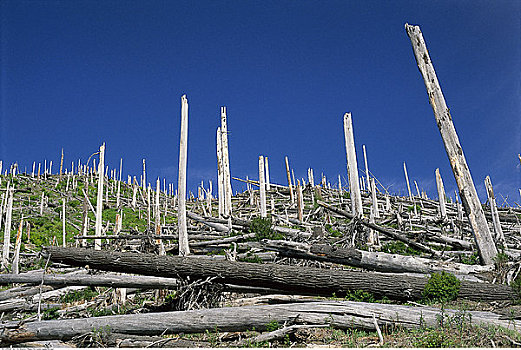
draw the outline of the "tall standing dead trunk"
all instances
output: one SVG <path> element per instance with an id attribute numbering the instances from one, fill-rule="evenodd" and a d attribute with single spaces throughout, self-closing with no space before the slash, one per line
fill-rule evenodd
<path id="1" fill-rule="evenodd" d="M 260 204 L 260 216 L 264 218 L 267 217 L 266 193 L 265 186 L 265 174 L 264 161 L 264 157 L 261 155 L 258 160 L 259 172 L 259 182 Z"/>
<path id="2" fill-rule="evenodd" d="M 226 107 L 221 107 L 221 121 L 222 143 L 222 152 L 223 162 L 224 178 L 225 200 L 225 215 L 230 216 L 232 215 L 232 193 L 231 180 L 229 160 L 229 155 L 228 140 Z"/>
<path id="3" fill-rule="evenodd" d="M 178 188 L 178 221 L 179 243 L 179 255 L 186 256 L 190 254 L 188 242 L 188 238 L 186 214 L 186 181 L 187 159 L 188 123 L 188 102 L 185 94 L 181 98 L 181 121 L 180 142 L 179 165 Z"/>
<path id="4" fill-rule="evenodd" d="M 491 181 L 489 175 L 485 179 L 485 185 L 486 189 L 492 217 L 494 230 L 496 235 L 496 241 L 505 246 L 505 238 L 502 230 L 498 211 L 494 193 Z"/>
<path id="5" fill-rule="evenodd" d="M 102 233 L 102 220 L 103 198 L 104 172 L 104 164 L 105 142 L 100 147 L 99 151 L 99 155 L 98 176 L 99 174 L 98 183 L 98 187 L 96 209 L 95 236 L 100 237 Z M 95 239 L 95 250 L 101 250 L 101 239 Z"/>
<path id="6" fill-rule="evenodd" d="M 13 202 L 14 190 L 14 186 L 10 188 L 8 183 L 6 194 L 8 197 L 6 214 L 4 230 L 3 252 L 2 257 L 2 265 L 5 269 L 7 267 L 9 259 L 10 243 L 11 228 L 12 212 Z"/>
<path id="7" fill-rule="evenodd" d="M 269 191 L 270 189 L 270 179 L 269 170 L 268 157 L 265 157 L 265 174 L 266 186 L 266 190 Z"/>
<path id="8" fill-rule="evenodd" d="M 440 209 L 440 215 L 442 219 L 447 217 L 446 208 L 446 203 L 445 192 L 442 178 L 438 167 L 435 171 L 436 182 L 438 194 Z"/>
<path id="9" fill-rule="evenodd" d="M 420 71 L 423 77 L 430 103 L 446 150 L 459 191 L 461 199 L 469 220 L 480 255 L 481 259 L 484 264 L 493 264 L 495 257 L 498 253 L 486 220 L 485 215 L 478 196 L 457 134 L 452 119 L 449 109 L 447 106 L 423 37 L 419 26 L 413 26 L 406 23 L 405 28 L 411 41 L 417 64 Z"/>
<path id="10" fill-rule="evenodd" d="M 349 181 L 352 215 L 363 217 L 363 211 L 362 202 L 359 183 L 357 162 L 356 155 L 352 122 L 351 113 L 346 113 L 344 116 L 344 130 L 346 151 L 347 163 L 347 169 Z"/>
<path id="11" fill-rule="evenodd" d="M 224 215 L 225 197 L 224 176 L 223 172 L 222 147 L 222 135 L 220 126 L 217 130 L 216 143 L 217 141 L 217 159 L 218 181 L 218 215 L 220 219 Z"/>
<path id="12" fill-rule="evenodd" d="M 293 189 L 292 185 L 291 178 L 290 170 L 288 157 L 286 155 L 285 159 L 286 171 L 287 176 L 291 202 L 294 203 L 294 196 Z"/>

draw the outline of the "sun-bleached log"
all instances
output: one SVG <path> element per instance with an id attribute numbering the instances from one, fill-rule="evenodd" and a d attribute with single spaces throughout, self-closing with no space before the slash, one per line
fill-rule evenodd
<path id="1" fill-rule="evenodd" d="M 152 276 L 176 278 L 189 276 L 194 279 L 215 278 L 214 282 L 255 287 L 265 287 L 293 293 L 329 296 L 333 293 L 340 295 L 350 290 L 363 290 L 379 296 L 386 296 L 391 299 L 404 300 L 420 299 L 428 279 L 423 277 L 409 276 L 401 274 L 386 274 L 382 273 L 342 270 L 272 264 L 261 264 L 204 259 L 191 256 L 162 256 L 145 254 L 99 251 L 80 248 L 51 247 L 45 247 L 45 252 L 50 255 L 50 260 L 76 266 L 89 265 L 90 268 L 108 271 L 141 274 Z M 510 286 L 462 281 L 458 297 L 473 300 L 513 300 L 516 294 Z"/>
<path id="2" fill-rule="evenodd" d="M 107 316 L 87 318 L 28 322 L 18 326 L 4 327 L 0 336 L 0 344 L 5 345 L 30 341 L 55 339 L 66 340 L 95 331 L 101 331 L 109 329 L 111 333 L 145 335 L 157 335 L 187 333 L 203 333 L 207 331 L 235 332 L 255 329 L 261 331 L 266 330 L 267 325 L 273 322 L 280 324 L 326 324 L 333 328 L 374 330 L 378 327 L 404 327 L 410 329 L 425 327 L 440 328 L 440 317 L 461 317 L 461 310 L 443 309 L 443 315 L 440 309 L 431 307 L 417 307 L 413 306 L 328 300 L 285 304 L 244 306 L 168 312 Z M 500 326 L 513 330 L 518 328 L 520 322 L 500 319 L 501 315 L 484 311 L 465 311 L 469 323 L 477 325 L 489 325 Z"/>
<path id="3" fill-rule="evenodd" d="M 472 274 L 476 274 L 493 271 L 493 267 L 489 266 L 473 265 L 442 261 L 412 256 L 405 256 L 397 254 L 392 254 L 380 252 L 370 252 L 353 248 L 318 244 L 309 245 L 309 244 L 278 240 L 263 241 L 263 245 L 268 249 L 276 250 L 282 255 L 288 257 L 307 259 L 342 264 L 362 268 L 373 271 L 388 272 L 401 272 L 422 273 L 427 274 L 444 271 L 449 273 L 465 275 Z"/>

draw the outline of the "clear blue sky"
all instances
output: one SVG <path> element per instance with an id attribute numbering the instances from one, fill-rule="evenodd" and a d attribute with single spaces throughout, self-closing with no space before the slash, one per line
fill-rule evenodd
<path id="1" fill-rule="evenodd" d="M 332 183 L 336 183 L 338 174 L 347 179 L 342 114 L 352 111 L 359 165 L 363 164 L 362 145 L 366 144 L 370 169 L 393 193 L 406 193 L 402 164 L 406 160 L 410 177 L 435 198 L 434 170 L 439 167 L 449 196 L 454 195 L 455 183 L 405 28 L 404 23 L 420 24 L 481 199 L 485 200 L 483 179 L 490 174 L 500 205 L 502 195 L 520 204 L 521 173 L 517 154 L 521 152 L 521 23 L 521 1 L 130 1 L 1 1 L 0 5 L 1 31 L 0 62 L 0 159 L 30 169 L 33 161 L 52 160 L 57 165 L 63 146 L 67 165 L 81 157 L 83 162 L 105 141 L 108 165 L 117 169 L 120 157 L 124 158 L 124 174 L 140 175 L 142 157 L 147 159 L 148 180 L 165 176 L 168 182 L 177 183 L 177 174 L 181 94 L 188 94 L 189 110 L 188 186 L 193 192 L 200 181 L 216 180 L 215 136 L 222 104 L 228 107 L 231 176 L 258 178 L 258 155 L 269 156 L 272 182 L 285 183 L 284 158 L 287 154 L 297 177 L 306 177 L 308 167 L 314 168 L 316 180 L 322 171 Z M 233 187 L 240 190 L 244 186 L 233 181 Z"/>

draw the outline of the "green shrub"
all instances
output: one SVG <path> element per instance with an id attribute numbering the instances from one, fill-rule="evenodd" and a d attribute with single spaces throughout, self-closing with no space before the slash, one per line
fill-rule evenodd
<path id="1" fill-rule="evenodd" d="M 411 247 L 400 241 L 397 241 L 393 242 L 387 243 L 381 247 L 381 251 L 387 253 L 393 254 L 408 255 L 421 255 L 421 252 Z"/>
<path id="2" fill-rule="evenodd" d="M 277 320 L 273 320 L 266 324 L 266 330 L 267 332 L 271 332 L 276 330 L 280 328 L 281 327 L 278 321 Z"/>
<path id="3" fill-rule="evenodd" d="M 255 233 L 257 240 L 267 239 L 274 240 L 280 239 L 284 239 L 284 236 L 282 234 L 274 232 L 272 228 L 272 223 L 271 218 L 266 218 L 256 217 L 251 220 L 249 228 L 249 233 Z"/>
<path id="4" fill-rule="evenodd" d="M 443 271 L 440 273 L 433 273 L 425 286 L 423 291 L 422 296 L 425 301 L 438 302 L 446 302 L 454 300 L 457 298 L 459 291 L 461 282 L 452 274 Z"/>

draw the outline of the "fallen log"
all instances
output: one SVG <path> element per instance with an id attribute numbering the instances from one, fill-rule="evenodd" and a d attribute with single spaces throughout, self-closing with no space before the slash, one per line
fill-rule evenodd
<path id="1" fill-rule="evenodd" d="M 372 271 L 389 272 L 398 272 L 431 273 L 444 271 L 455 274 L 474 274 L 493 271 L 493 266 L 470 265 L 458 263 L 433 260 L 425 258 L 380 252 L 371 252 L 350 248 L 320 244 L 310 245 L 288 241 L 274 240 L 265 240 L 263 242 L 266 248 L 278 251 L 281 256 L 330 262 L 368 269 Z"/>
<path id="2" fill-rule="evenodd" d="M 397 300 L 420 299 L 428 278 L 383 273 L 339 270 L 269 264 L 262 264 L 201 259 L 194 257 L 162 256 L 143 254 L 102 251 L 80 248 L 44 247 L 51 260 L 77 266 L 89 265 L 91 268 L 109 271 L 140 274 L 164 277 L 189 277 L 193 279 L 202 279 L 210 277 L 217 277 L 214 282 L 259 287 L 266 287 L 291 293 L 330 296 L 334 293 L 341 295 L 353 290 L 362 290 Z M 498 300 L 513 300 L 517 295 L 510 286 L 463 281 L 460 286 L 459 297 L 477 301 Z"/>
<path id="3" fill-rule="evenodd" d="M 114 275 L 104 275 L 78 274 L 74 275 L 34 274 L 29 275 L 13 274 L 0 274 L 0 285 L 12 283 L 24 283 L 36 285 L 42 284 L 62 287 L 69 286 L 93 286 L 121 288 L 140 288 L 144 289 L 165 288 L 175 288 L 179 286 L 179 282 L 175 279 L 167 278 L 144 276 Z"/>
<path id="4" fill-rule="evenodd" d="M 403 242 L 419 250 L 426 252 L 435 256 L 439 256 L 440 252 L 434 250 L 420 243 L 414 241 L 408 238 L 403 234 L 394 231 L 375 224 L 369 222 L 363 219 L 358 218 L 359 222 L 365 226 L 384 234 L 389 237 Z M 333 212 L 351 219 L 355 218 L 355 216 L 345 211 L 327 204 L 323 202 L 318 200 L 317 204 Z"/>
<path id="5" fill-rule="evenodd" d="M 485 324 L 514 329 L 520 325 L 518 321 L 501 320 L 499 315 L 491 312 L 465 311 L 424 307 L 344 301 L 325 301 L 288 304 L 216 308 L 185 311 L 107 316 L 90 318 L 54 320 L 2 325 L 0 336 L 0 345 L 53 339 L 68 340 L 80 335 L 95 332 L 101 333 L 106 332 L 147 336 L 181 333 L 199 333 L 217 330 L 227 332 L 244 331 L 254 328 L 260 331 L 264 331 L 269 323 L 275 321 L 281 324 L 326 324 L 332 327 L 343 329 L 355 328 L 369 330 L 376 330 L 373 317 L 377 320 L 376 324 L 380 327 L 392 327 L 399 326 L 411 329 L 422 327 L 440 327 L 440 316 L 447 322 L 452 318 L 463 319 L 470 324 L 477 325 Z"/>

